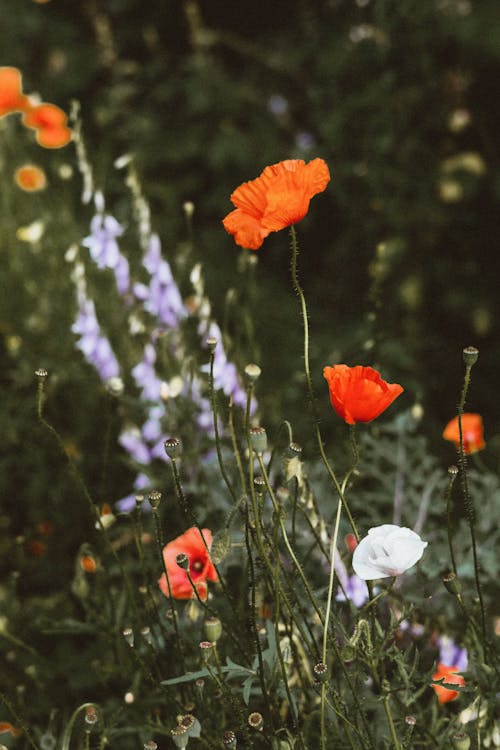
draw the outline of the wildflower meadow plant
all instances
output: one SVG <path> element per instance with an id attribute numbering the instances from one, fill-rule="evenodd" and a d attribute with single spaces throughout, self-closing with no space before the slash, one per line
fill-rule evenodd
<path id="1" fill-rule="evenodd" d="M 473 365 L 469 347 L 464 354 L 464 383 L 457 410 L 458 433 L 443 435 L 458 447 L 458 465 L 445 470 L 422 449 L 421 425 L 403 403 L 403 386 L 388 382 L 369 364 L 324 364 L 332 354 L 315 352 L 311 365 L 308 306 L 299 278 L 297 224 L 308 214 L 311 198 L 327 190 L 331 173 L 323 158 L 288 159 L 266 167 L 258 178 L 242 184 L 230 196 L 235 208 L 222 223 L 242 252 L 259 249 L 270 233 L 290 228 L 292 281 L 301 315 L 303 349 L 289 355 L 304 364 L 301 387 L 315 443 L 303 451 L 290 420 L 268 425 L 261 403 L 261 366 L 234 358 L 229 335 L 215 317 L 206 292 L 201 264 L 186 256 L 179 263 L 151 227 L 155 224 L 132 160 L 118 161 L 130 193 L 116 216 L 105 206 L 104 191 L 89 188 L 95 211 L 89 229 L 65 253 L 75 292 L 73 342 L 102 385 L 106 408 L 101 477 L 87 476 L 85 462 L 51 422 L 51 374 L 41 367 L 36 373 L 36 413 L 47 440 L 57 447 L 74 482 L 76 496 L 63 501 L 70 520 L 72 503 L 83 505 L 88 521 L 81 527 L 67 588 L 52 604 L 36 601 L 37 633 L 18 638 L 13 629 L 21 617 L 13 587 L 0 590 L 6 615 L 0 615 L 0 634 L 10 645 L 8 680 L 18 658 L 31 660 L 23 673 L 46 688 L 82 669 L 85 678 L 67 696 L 68 704 L 43 717 L 22 690 L 2 691 L 1 734 L 35 749 L 81 747 L 158 748 L 196 746 L 285 750 L 453 748 L 492 746 L 499 681 L 490 578 L 479 562 L 488 552 L 477 539 L 484 532 L 476 516 L 479 480 L 466 461 L 470 453 L 486 447 L 482 435 L 471 437 L 466 404 Z M 25 125 L 36 128 L 38 142 L 49 147 L 65 134 L 66 120 L 48 105 L 27 105 L 18 74 L 2 68 L 9 84 L 0 98 L 4 113 L 22 111 Z M 105 475 L 113 451 L 130 473 L 127 494 L 122 499 Z M 64 655 L 81 647 L 83 655 L 51 676 L 46 639 L 54 638 Z M 335 446 L 323 437 L 325 423 L 339 421 L 346 437 Z M 500 492 L 500 484 L 491 476 L 485 503 Z M 81 129 L 70 131 L 82 162 Z M 313 384 L 322 371 L 328 385 L 317 394 Z M 91 174 L 91 164 L 79 164 L 81 174 Z M 220 230 L 221 252 L 228 237 Z"/>

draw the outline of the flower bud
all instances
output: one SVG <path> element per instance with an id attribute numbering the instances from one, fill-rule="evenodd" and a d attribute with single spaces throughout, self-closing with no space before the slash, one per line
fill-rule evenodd
<path id="1" fill-rule="evenodd" d="M 261 427 L 251 427 L 250 430 L 250 438 L 252 449 L 257 453 L 263 453 L 267 448 L 267 434 L 265 428 Z"/>
<path id="2" fill-rule="evenodd" d="M 454 572 L 449 572 L 442 577 L 442 581 L 446 589 L 452 594 L 457 595 L 461 593 L 462 589 L 461 583 Z"/>
<path id="3" fill-rule="evenodd" d="M 41 380 L 45 380 L 45 379 L 48 375 L 48 371 L 44 368 L 38 368 L 34 373 L 37 378 Z"/>
<path id="4" fill-rule="evenodd" d="M 174 459 L 180 457 L 182 450 L 182 441 L 178 438 L 172 437 L 165 440 L 164 444 L 164 448 L 166 453 L 169 458 Z"/>
<path id="5" fill-rule="evenodd" d="M 153 491 L 148 495 L 148 499 L 153 510 L 155 510 L 159 507 L 161 500 L 162 496 L 161 492 L 157 491 Z"/>
<path id="6" fill-rule="evenodd" d="M 470 346 L 463 349 L 463 361 L 467 367 L 472 367 L 477 361 L 479 353 L 478 349 L 472 346 Z"/>
<path id="7" fill-rule="evenodd" d="M 142 636 L 146 641 L 149 645 L 153 645 L 153 638 L 150 627 L 146 626 L 141 629 L 141 634 Z"/>
<path id="8" fill-rule="evenodd" d="M 157 744 L 154 740 L 149 740 L 144 743 L 144 750 L 157 750 L 158 745 Z"/>
<path id="9" fill-rule="evenodd" d="M 137 508 L 141 508 L 143 503 L 145 499 L 145 496 L 142 494 L 137 494 L 135 497 L 136 506 Z"/>
<path id="10" fill-rule="evenodd" d="M 263 731 L 264 721 L 262 715 L 258 712 L 252 712 L 248 717 L 247 721 L 249 726 L 253 729 L 257 731 Z"/>
<path id="11" fill-rule="evenodd" d="M 215 617 L 210 617 L 205 620 L 204 625 L 204 632 L 207 639 L 213 643 L 217 641 L 220 637 L 222 633 L 222 624 L 219 618 Z"/>
<path id="12" fill-rule="evenodd" d="M 195 204 L 191 201 L 185 201 L 183 205 L 183 209 L 186 216 L 186 217 L 191 218 L 193 214 L 195 209 Z"/>

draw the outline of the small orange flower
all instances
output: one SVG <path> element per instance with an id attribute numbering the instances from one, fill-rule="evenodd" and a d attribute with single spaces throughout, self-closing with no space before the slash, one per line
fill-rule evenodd
<path id="1" fill-rule="evenodd" d="M 457 666 L 447 666 L 440 662 L 437 667 L 437 671 L 433 674 L 432 679 L 435 680 L 439 680 L 444 678 L 444 683 L 455 684 L 461 686 L 465 686 L 465 680 L 459 673 Z M 431 684 L 431 686 L 437 695 L 439 703 L 443 704 L 456 699 L 459 694 L 457 691 L 439 685 Z"/>
<path id="2" fill-rule="evenodd" d="M 22 731 L 13 726 L 10 722 L 0 722 L 0 734 L 5 733 L 10 733 L 13 737 L 17 737 L 21 735 Z"/>
<path id="3" fill-rule="evenodd" d="M 72 132 L 67 126 L 67 116 L 65 112 L 55 105 L 47 103 L 43 103 L 30 108 L 23 116 L 23 125 L 36 129 L 36 140 L 42 147 L 49 148 L 59 148 L 65 146 L 71 140 Z"/>
<path id="4" fill-rule="evenodd" d="M 0 117 L 15 112 L 26 110 L 29 106 L 28 98 L 22 93 L 22 77 L 20 72 L 17 68 L 11 67 L 0 67 Z"/>
<path id="5" fill-rule="evenodd" d="M 26 164 L 16 170 L 14 177 L 16 184 L 23 190 L 29 192 L 41 191 L 41 190 L 45 189 L 47 182 L 45 172 L 40 168 L 35 165 L 30 164 Z"/>
<path id="6" fill-rule="evenodd" d="M 332 367 L 328 366 L 324 368 L 323 374 L 328 383 L 331 403 L 337 414 L 348 424 L 354 425 L 358 422 L 370 422 L 381 414 L 403 392 L 403 388 L 398 384 L 390 384 L 383 380 L 378 372 L 370 367 L 359 366 L 351 367 L 341 364 Z"/>
<path id="7" fill-rule="evenodd" d="M 483 421 L 481 415 L 474 413 L 464 413 L 461 418 L 462 428 L 463 449 L 465 454 L 468 455 L 484 449 L 486 445 L 483 434 Z M 455 416 L 446 426 L 443 432 L 443 438 L 453 442 L 458 450 L 460 447 L 460 438 L 458 416 Z"/>
<path id="8" fill-rule="evenodd" d="M 178 566 L 176 559 L 177 555 L 184 553 L 189 557 L 189 574 L 202 600 L 207 600 L 207 580 L 218 581 L 217 573 L 213 565 L 208 551 L 203 541 L 200 531 L 197 527 L 193 527 L 166 545 L 163 550 L 163 556 L 169 579 L 171 595 L 176 599 L 193 599 L 194 593 L 186 571 Z M 165 573 L 163 573 L 158 582 L 160 589 L 167 597 L 170 595 Z M 203 529 L 203 536 L 209 548 L 212 542 L 212 532 L 208 529 Z"/>
<path id="9" fill-rule="evenodd" d="M 324 191 L 330 179 L 330 174 L 327 166 L 323 159 L 317 158 L 307 164 L 301 159 L 286 160 L 265 168 L 259 177 L 238 187 L 232 194 L 230 200 L 237 207 L 222 220 L 226 231 L 234 237 L 236 244 L 248 249 L 257 250 L 271 231 L 278 231 L 300 221 L 307 214 L 310 200 L 316 194 Z"/>

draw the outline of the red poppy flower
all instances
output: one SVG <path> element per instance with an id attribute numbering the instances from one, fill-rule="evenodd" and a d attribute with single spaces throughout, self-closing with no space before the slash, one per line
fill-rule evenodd
<path id="1" fill-rule="evenodd" d="M 163 556 L 168 575 L 172 597 L 178 599 L 193 599 L 194 593 L 186 571 L 177 565 L 176 558 L 179 554 L 185 553 L 189 560 L 189 574 L 202 600 L 207 599 L 207 580 L 214 581 L 218 580 L 216 571 L 202 537 L 200 531 L 197 527 L 193 527 L 166 545 L 163 550 Z M 168 597 L 169 591 L 165 573 L 163 573 L 158 582 L 161 591 Z M 212 532 L 208 529 L 203 529 L 203 536 L 209 548 L 212 542 Z"/>
<path id="2" fill-rule="evenodd" d="M 236 244 L 248 249 L 258 250 L 266 236 L 273 231 L 278 231 L 299 221 L 307 214 L 310 200 L 316 194 L 324 191 L 330 179 L 330 173 L 324 160 L 317 158 L 307 164 L 301 159 L 288 160 L 266 167 L 259 177 L 252 181 L 243 183 L 232 193 L 230 200 L 237 207 L 222 220 L 226 231 L 234 237 Z"/>
<path id="3" fill-rule="evenodd" d="M 484 449 L 486 445 L 483 435 L 483 422 L 482 418 L 479 414 L 471 413 L 464 413 L 461 418 L 463 447 L 464 453 L 468 455 L 478 451 Z M 460 437 L 458 419 L 456 415 L 446 426 L 443 432 L 443 438 L 453 442 L 458 450 L 460 448 Z"/>
<path id="4" fill-rule="evenodd" d="M 47 103 L 42 103 L 31 108 L 23 115 L 23 125 L 36 129 L 36 139 L 39 144 L 46 148 L 59 148 L 64 146 L 71 140 L 72 132 L 67 126 L 67 116 L 65 112 L 55 105 Z"/>
<path id="5" fill-rule="evenodd" d="M 358 422 L 369 422 L 377 417 L 403 392 L 403 388 L 398 384 L 390 384 L 383 380 L 378 372 L 370 367 L 359 366 L 351 367 L 342 364 L 331 367 L 325 367 L 323 373 L 328 383 L 331 403 L 335 411 L 348 424 L 353 425 Z"/>
<path id="6" fill-rule="evenodd" d="M 14 177 L 16 183 L 23 191 L 32 192 L 43 190 L 46 186 L 47 181 L 46 180 L 45 172 L 40 168 L 35 165 L 30 164 L 26 164 L 16 170 Z"/>
<path id="7" fill-rule="evenodd" d="M 447 666 L 440 662 L 437 667 L 437 671 L 433 674 L 432 679 L 435 680 L 439 680 L 444 678 L 444 682 L 461 686 L 465 686 L 465 680 L 459 673 L 457 666 Z M 456 699 L 459 694 L 458 691 L 453 690 L 440 685 L 431 684 L 431 686 L 437 695 L 439 703 L 443 704 Z"/>
<path id="8" fill-rule="evenodd" d="M 20 72 L 17 68 L 11 67 L 0 67 L 0 117 L 18 111 L 24 111 L 29 105 L 28 99 L 22 92 L 22 77 Z"/>
<path id="9" fill-rule="evenodd" d="M 5 733 L 10 733 L 13 737 L 17 737 L 22 734 L 21 730 L 15 727 L 9 722 L 0 722 L 0 734 Z"/>

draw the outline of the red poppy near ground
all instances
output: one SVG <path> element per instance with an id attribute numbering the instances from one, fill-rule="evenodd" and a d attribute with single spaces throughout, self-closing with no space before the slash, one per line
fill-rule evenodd
<path id="1" fill-rule="evenodd" d="M 486 445 L 483 434 L 483 422 L 482 418 L 479 414 L 471 413 L 464 413 L 461 418 L 462 428 L 462 440 L 464 453 L 468 455 L 478 451 L 484 449 Z M 458 416 L 455 416 L 446 426 L 443 432 L 443 438 L 453 442 L 458 450 L 460 447 L 460 438 Z"/>
<path id="2" fill-rule="evenodd" d="M 348 424 L 354 425 L 359 422 L 369 422 L 377 417 L 403 392 L 403 388 L 398 384 L 390 384 L 383 380 L 378 372 L 370 367 L 359 366 L 351 367 L 341 364 L 332 367 L 328 366 L 324 368 L 323 374 L 328 384 L 331 403 L 337 414 Z"/>
<path id="3" fill-rule="evenodd" d="M 307 214 L 310 200 L 316 194 L 324 191 L 330 179 L 330 174 L 327 166 L 323 159 L 317 158 L 307 164 L 301 159 L 286 160 L 265 168 L 258 178 L 240 185 L 230 196 L 230 200 L 237 207 L 222 220 L 226 231 L 234 237 L 236 244 L 248 249 L 257 250 L 271 231 L 278 231 L 300 221 Z"/>
<path id="4" fill-rule="evenodd" d="M 447 666 L 440 662 L 437 667 L 437 671 L 433 674 L 432 679 L 435 680 L 439 680 L 444 678 L 444 682 L 461 686 L 465 686 L 465 680 L 459 673 L 457 666 Z M 439 703 L 443 704 L 456 699 L 459 694 L 457 691 L 438 685 L 432 684 L 431 686 L 437 695 Z"/>
<path id="5" fill-rule="evenodd" d="M 43 190 L 46 186 L 47 182 L 45 172 L 40 168 L 35 165 L 30 164 L 26 164 L 16 170 L 14 177 L 16 183 L 23 191 L 32 192 Z"/>
<path id="6" fill-rule="evenodd" d="M 36 130 L 36 139 L 39 144 L 46 148 L 59 148 L 64 146 L 71 140 L 72 132 L 67 126 L 67 116 L 65 112 L 55 105 L 47 103 L 43 103 L 30 108 L 23 116 L 23 124 Z"/>
<path id="7" fill-rule="evenodd" d="M 203 529 L 203 538 L 198 527 L 193 527 L 166 545 L 163 550 L 163 556 L 168 575 L 170 586 L 170 593 L 164 572 L 158 582 L 160 588 L 167 598 L 171 594 L 174 599 L 193 599 L 194 593 L 186 571 L 177 564 L 176 557 L 182 553 L 186 554 L 189 560 L 189 574 L 202 600 L 207 599 L 207 580 L 218 581 L 217 573 L 202 538 L 210 549 L 212 541 L 212 532 L 208 529 Z"/>
<path id="8" fill-rule="evenodd" d="M 18 111 L 24 111 L 29 105 L 28 99 L 22 92 L 22 77 L 20 72 L 17 68 L 4 66 L 6 67 L 0 67 L 0 117 Z"/>

